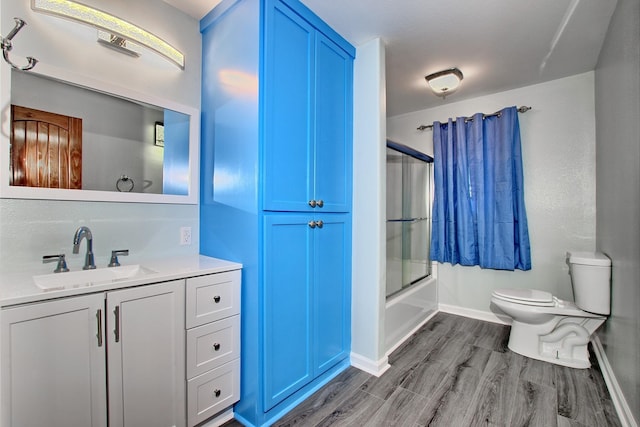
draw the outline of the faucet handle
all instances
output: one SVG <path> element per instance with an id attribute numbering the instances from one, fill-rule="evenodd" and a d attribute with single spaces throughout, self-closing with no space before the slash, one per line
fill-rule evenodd
<path id="1" fill-rule="evenodd" d="M 116 267 L 120 266 L 120 264 L 118 259 L 118 255 L 121 255 L 126 256 L 130 253 L 128 249 L 124 249 L 122 250 L 113 250 L 112 249 L 110 263 L 109 261 L 108 267 Z"/>
<path id="2" fill-rule="evenodd" d="M 65 256 L 65 254 L 56 254 L 54 255 L 46 255 L 42 257 L 43 261 L 43 263 L 47 263 L 57 261 L 58 263 L 56 268 L 53 273 L 68 272 L 69 270 L 67 267 Z"/>

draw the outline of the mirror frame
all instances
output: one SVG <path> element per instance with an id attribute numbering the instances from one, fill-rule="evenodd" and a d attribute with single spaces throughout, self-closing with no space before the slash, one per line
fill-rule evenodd
<path id="1" fill-rule="evenodd" d="M 78 190 L 15 186 L 9 185 L 10 141 L 11 125 L 10 121 L 11 93 L 11 67 L 3 61 L 0 61 L 0 102 L 1 109 L 0 150 L 0 198 L 81 201 L 123 202 L 140 203 L 185 204 L 199 204 L 199 162 L 200 140 L 200 113 L 198 109 L 152 95 L 135 91 L 112 83 L 95 79 L 66 70 L 40 63 L 32 70 L 27 72 L 73 85 L 82 87 L 109 95 L 144 103 L 185 114 L 190 117 L 189 130 L 189 187 L 188 195 L 173 195 L 91 190 Z"/>

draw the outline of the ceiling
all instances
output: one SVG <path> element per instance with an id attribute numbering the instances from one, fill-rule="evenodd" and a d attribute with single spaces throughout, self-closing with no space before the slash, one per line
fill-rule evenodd
<path id="1" fill-rule="evenodd" d="M 380 37 L 386 46 L 387 116 L 393 116 L 484 95 L 582 73 L 594 69 L 617 0 L 403 0 L 300 0 L 356 47 Z M 444 100 L 430 93 L 423 78 L 426 74 L 457 66 L 464 74 L 463 86 Z M 164 0 L 199 20 L 221 0 Z"/>

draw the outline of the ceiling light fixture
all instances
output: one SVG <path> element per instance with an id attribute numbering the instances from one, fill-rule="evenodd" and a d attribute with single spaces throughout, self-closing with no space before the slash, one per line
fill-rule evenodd
<path id="1" fill-rule="evenodd" d="M 425 78 L 428 85 L 435 95 L 443 98 L 457 90 L 463 78 L 463 74 L 457 67 L 429 74 Z"/>
<path id="2" fill-rule="evenodd" d="M 31 6 L 33 10 L 61 17 L 92 26 L 110 34 L 110 36 L 99 36 L 103 43 L 110 39 L 119 44 L 118 48 L 130 50 L 133 43 L 146 47 L 174 63 L 183 70 L 185 65 L 184 56 L 181 52 L 162 39 L 147 31 L 131 23 L 110 14 L 71 0 L 31 0 Z"/>

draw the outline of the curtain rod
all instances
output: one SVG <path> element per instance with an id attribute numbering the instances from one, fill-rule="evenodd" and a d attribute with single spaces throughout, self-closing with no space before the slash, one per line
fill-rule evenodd
<path id="1" fill-rule="evenodd" d="M 516 110 L 520 113 L 524 113 L 532 109 L 532 107 L 526 106 L 521 106 Z M 421 125 L 417 127 L 417 130 L 422 131 L 433 128 L 433 125 Z M 483 119 L 488 117 L 492 117 L 496 116 L 499 117 L 501 116 L 501 112 L 494 112 L 496 113 L 489 114 L 485 114 L 483 115 Z M 465 117 L 465 123 L 469 121 L 472 121 L 474 119 L 471 117 Z"/>

